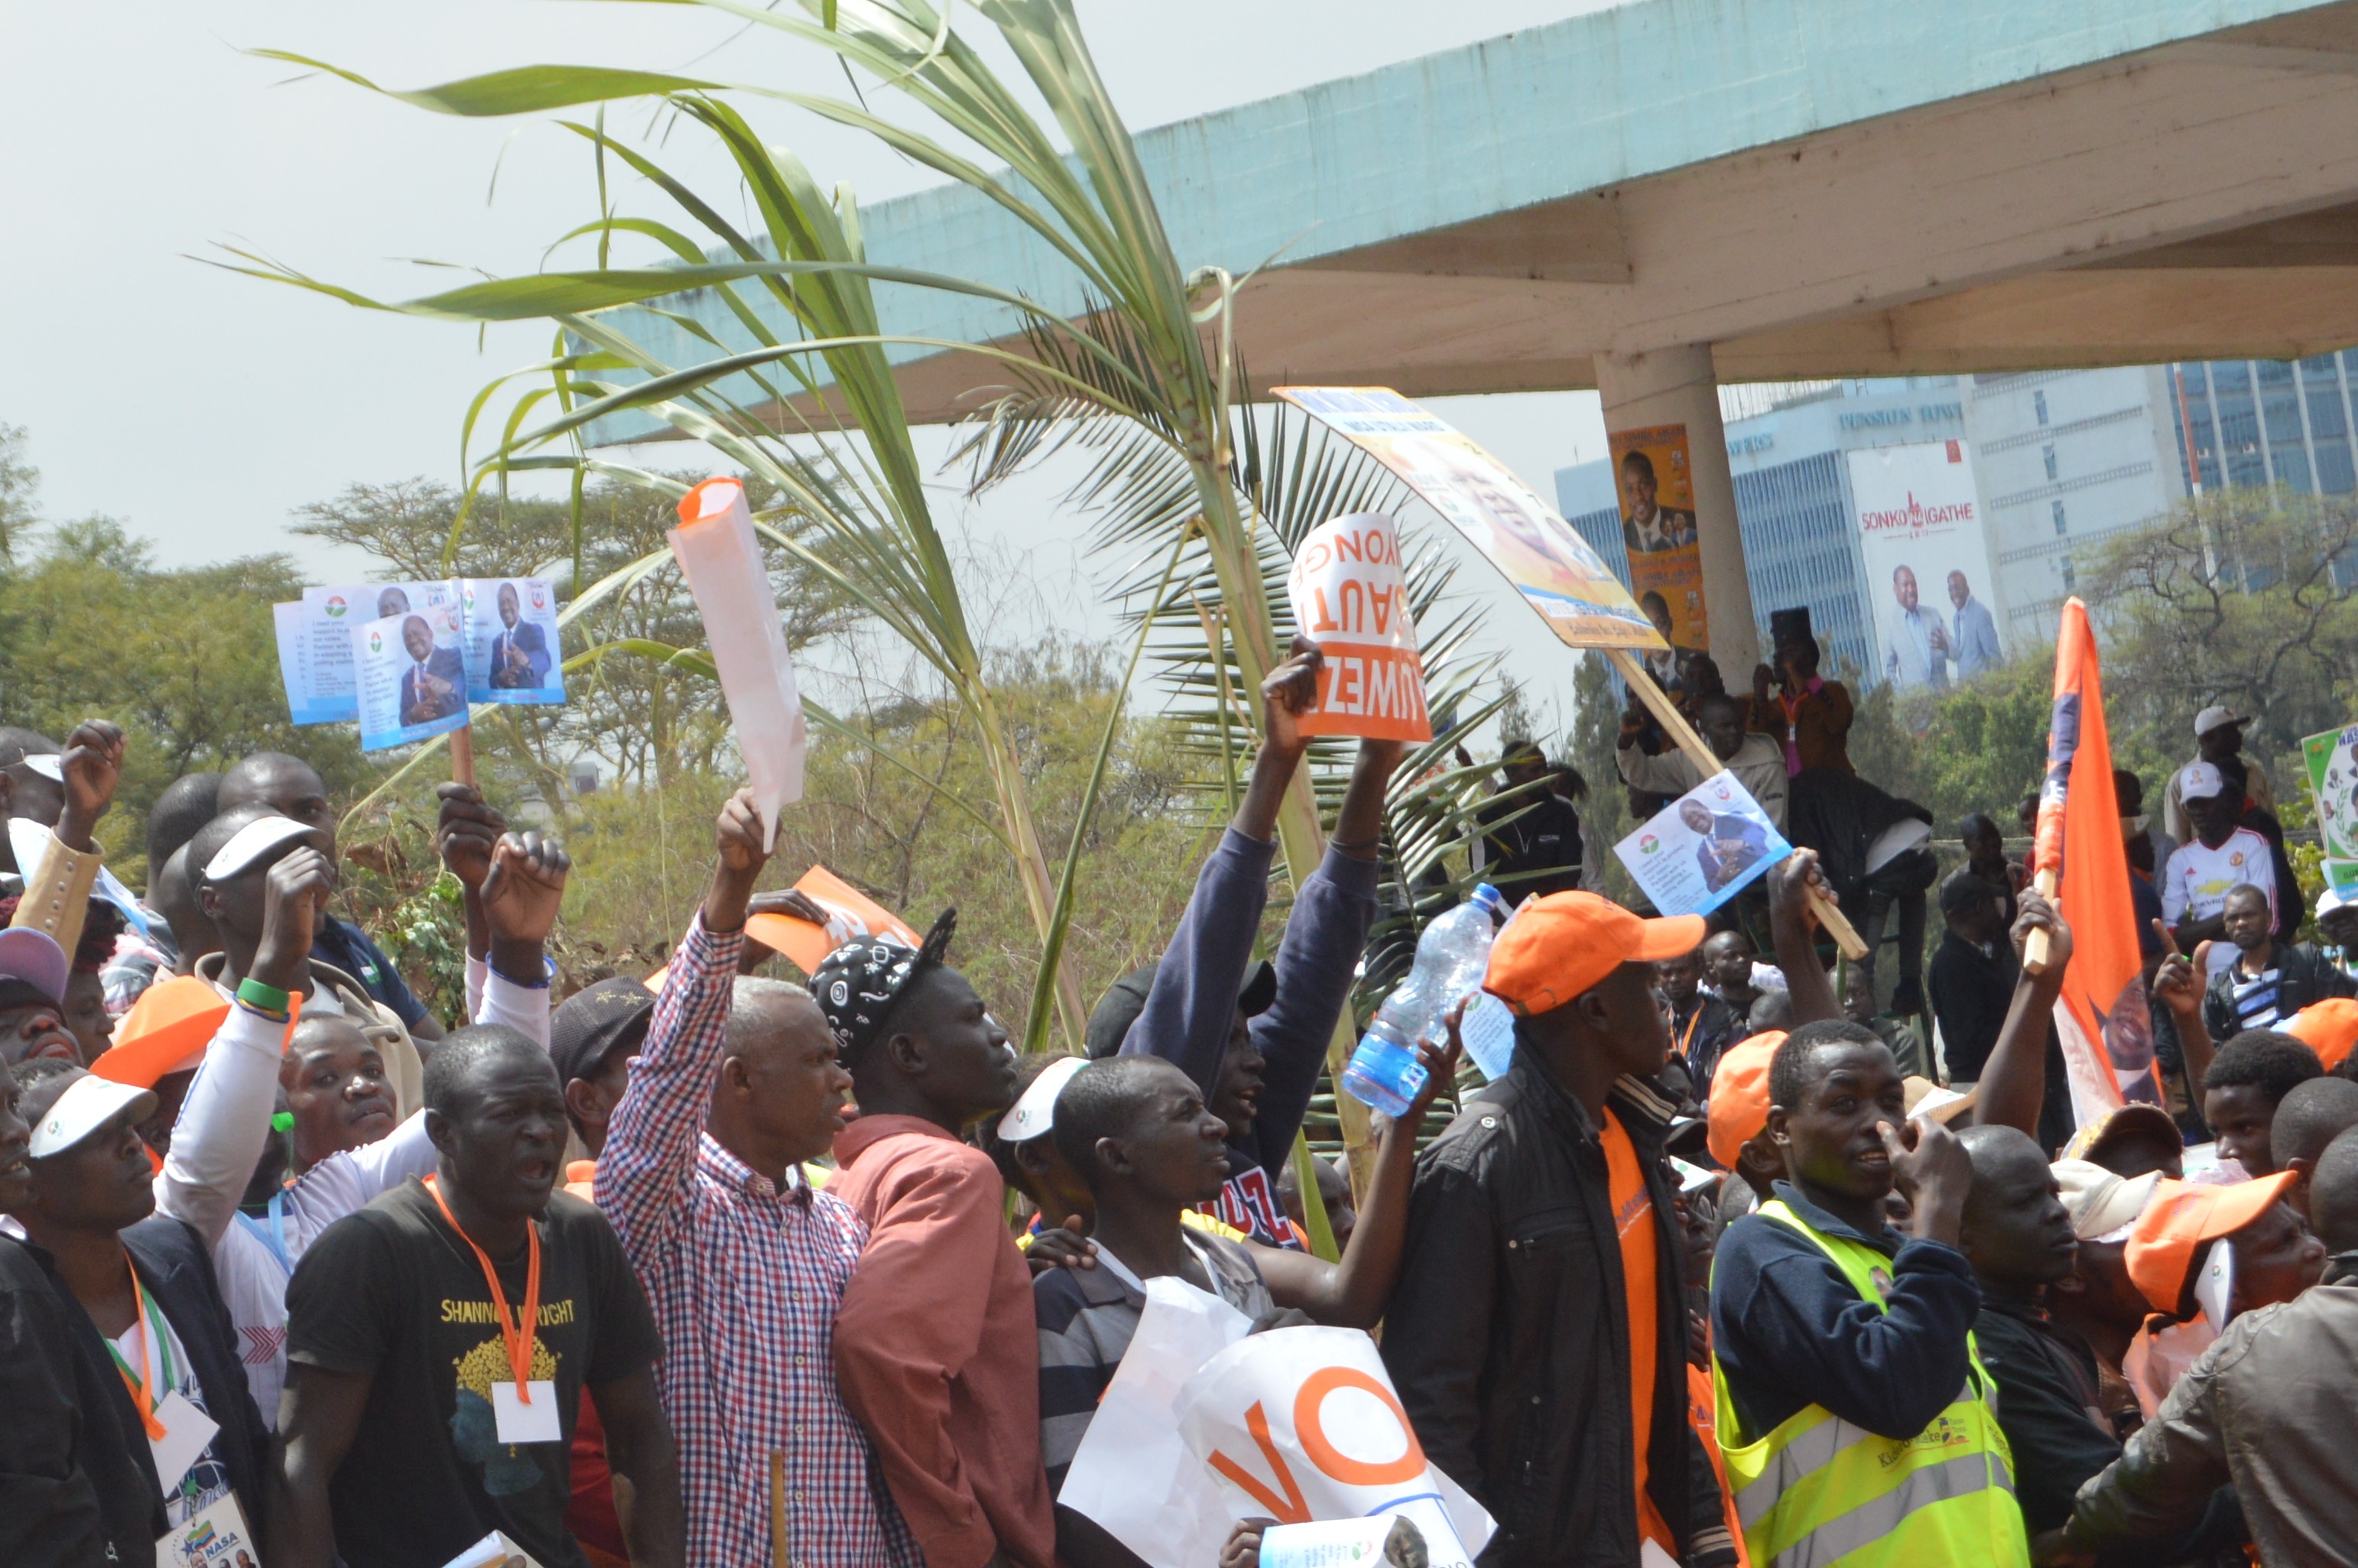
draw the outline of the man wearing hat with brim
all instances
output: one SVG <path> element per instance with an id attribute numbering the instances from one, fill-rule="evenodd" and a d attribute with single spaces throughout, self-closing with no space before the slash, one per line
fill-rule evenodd
<path id="1" fill-rule="evenodd" d="M 373 1059 L 399 1024 L 352 980 L 309 957 L 335 879 L 318 830 L 254 806 L 215 818 L 194 839 L 229 948 L 200 976 L 156 987 L 142 1001 L 156 1011 L 153 1033 L 131 1032 L 98 1062 L 98 1074 L 146 1089 L 163 1084 L 181 1098 L 155 1188 L 159 1210 L 186 1222 L 208 1245 L 237 1335 L 247 1379 L 266 1419 L 275 1421 L 286 1373 L 286 1292 L 294 1267 L 326 1227 L 412 1177 L 432 1172 L 436 1158 L 418 1105 L 378 1137 L 354 1146 L 319 1152 L 254 1216 L 239 1206 L 255 1179 L 285 1084 L 345 1054 Z M 560 846 L 535 836 L 510 836 L 497 846 L 483 901 L 493 946 L 477 1022 L 504 1024 L 545 1042 L 549 1007 L 540 946 L 554 920 L 569 863 Z M 224 971 L 240 977 L 210 1033 L 200 988 L 218 994 Z M 322 1113 L 366 1102 L 363 1097 L 337 1093 Z M 333 997 L 342 1013 L 321 1011 L 321 998 Z"/>
<path id="2" fill-rule="evenodd" d="M 62 1000 L 70 970 L 69 957 L 47 933 L 16 927 L 0 931 L 0 1060 L 14 1065 L 44 1057 L 80 1063 L 79 1041 L 66 1025 Z"/>
<path id="3" fill-rule="evenodd" d="M 2257 760 L 2243 752 L 2243 733 L 2251 718 L 2223 705 L 2212 705 L 2199 711 L 2193 728 L 2198 749 L 2196 761 L 2215 765 L 2229 758 L 2239 758 L 2247 773 L 2244 794 L 2250 804 L 2268 812 L 2274 809 L 2272 792 L 2266 770 Z M 2185 771 L 2182 767 L 2165 788 L 2163 806 L 2163 829 L 2182 847 L 2193 835 L 2193 818 L 2187 807 L 2184 788 Z M 2244 801 L 2231 803 L 2240 816 Z"/>
<path id="4" fill-rule="evenodd" d="M 78 949 L 92 896 L 114 905 L 130 924 L 144 930 L 149 916 L 128 889 L 104 870 L 93 829 L 109 808 L 120 776 L 124 742 L 120 728 L 103 720 L 88 720 L 75 728 L 64 750 L 27 730 L 0 730 L 0 758 L 16 760 L 0 767 L 0 827 L 12 876 L 0 876 L 0 886 L 20 895 L 9 923 L 13 927 L 40 931 L 70 955 Z"/>
<path id="5" fill-rule="evenodd" d="M 1483 986 L 1516 1015 L 1512 1066 L 1475 1096 L 1418 1162 L 1401 1278 L 1386 1315 L 1382 1351 L 1395 1387 L 1427 1455 L 1502 1522 L 1485 1558 L 1489 1563 L 1639 1563 L 1644 1542 L 1687 1565 L 1732 1563 L 1736 1554 L 1708 1457 L 1688 1419 L 1683 1250 L 1660 1146 L 1675 1107 L 1648 1082 L 1667 1065 L 1672 1043 L 1654 987 L 1654 963 L 1693 952 L 1707 933 L 1700 915 L 1646 920 L 1595 894 L 1570 892 L 1527 903 L 1497 937 Z"/>
<path id="6" fill-rule="evenodd" d="M 159 1498 L 168 1552 L 149 1545 L 147 1554 L 178 1562 L 178 1538 L 191 1531 L 235 1537 L 257 1552 L 268 1502 L 264 1465 L 270 1439 L 235 1355 L 232 1325 L 201 1238 L 183 1221 L 156 1214 L 150 1160 L 135 1129 L 155 1108 L 152 1092 L 111 1081 L 61 1062 L 30 1063 L 18 1076 L 22 1111 L 32 1127 L 29 1191 L 11 1210 L 36 1254 L 81 1311 L 76 1345 L 90 1381 L 127 1394 L 128 1413 L 109 1400 L 150 1497 Z"/>
<path id="7" fill-rule="evenodd" d="M 2358 895 L 2329 886 L 2321 892 L 2314 907 L 2315 922 L 2330 958 L 2342 973 L 2358 982 Z"/>
<path id="8" fill-rule="evenodd" d="M 2169 1111 L 2150 1103 L 2131 1101 L 2106 1112 L 2080 1129 L 2063 1148 L 2063 1159 L 2092 1163 L 2125 1178 L 2157 1173 L 2174 1180 L 2183 1177 L 2184 1139 Z"/>
<path id="9" fill-rule="evenodd" d="M 2169 1562 L 2155 1548 L 2157 1541 L 2180 1530 L 2216 1487 L 2234 1485 L 2258 1561 L 2270 1565 L 2340 1565 L 2358 1562 L 2358 1446 L 2351 1443 L 2350 1389 L 2358 1370 L 2358 1140 L 2355 1130 L 2342 1134 L 2320 1159 L 2312 1191 L 2312 1214 L 2321 1250 L 2332 1253 L 2320 1282 L 2288 1303 L 2239 1314 L 2187 1372 L 2156 1417 L 2130 1440 L 2121 1459 L 2082 1488 L 2061 1539 L 2042 1543 L 2046 1562 Z"/>
<path id="10" fill-rule="evenodd" d="M 2224 937 L 2224 910 L 2229 894 L 2239 886 L 2252 886 L 2266 895 L 2273 925 L 2280 894 L 2270 844 L 2263 834 L 2241 824 L 2242 810 L 2216 764 L 2199 760 L 2181 768 L 2170 786 L 2180 795 L 2192 826 L 2162 871 L 2158 884 L 2164 918 L 2182 952 L 2190 956 L 2210 943 L 2200 983 L 2205 985 L 2234 964 L 2238 949 Z"/>

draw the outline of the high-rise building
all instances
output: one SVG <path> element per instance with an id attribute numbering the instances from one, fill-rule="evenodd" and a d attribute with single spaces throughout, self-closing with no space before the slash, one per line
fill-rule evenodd
<path id="1" fill-rule="evenodd" d="M 1888 586 L 1870 580 L 1849 453 L 1960 439 L 1971 463 L 1985 574 L 1971 589 L 1993 610 L 2004 651 L 2052 640 L 2062 599 L 2075 591 L 2093 548 L 2110 535 L 2151 523 L 2201 487 L 2282 485 L 2309 494 L 2358 491 L 2358 422 L 2353 402 L 2358 350 L 2298 362 L 2225 362 L 1964 377 L 1866 380 L 1725 389 L 1726 435 L 1756 617 L 1785 605 L 1808 604 L 1831 659 L 1880 679 L 1873 612 Z M 1628 580 L 1612 464 L 1602 460 L 1557 472 L 1560 510 Z"/>

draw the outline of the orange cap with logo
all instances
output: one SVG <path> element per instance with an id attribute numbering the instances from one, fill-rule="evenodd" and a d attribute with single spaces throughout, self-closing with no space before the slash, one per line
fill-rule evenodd
<path id="1" fill-rule="evenodd" d="M 1597 894 L 1572 891 L 1534 900 L 1522 906 L 1498 935 L 1490 954 L 1483 989 L 1502 1000 L 1518 1017 L 1529 1017 L 1552 1011 L 1598 985 L 1624 962 L 1658 960 L 1683 956 L 1701 944 L 1708 931 L 1704 919 L 1697 914 L 1646 919 Z"/>
<path id="2" fill-rule="evenodd" d="M 2348 1057 L 2358 1042 L 2358 1000 L 2343 998 L 2329 998 L 2301 1010 L 2279 1028 L 2310 1045 L 2328 1072 L 2332 1073 Z"/>
<path id="3" fill-rule="evenodd" d="M 2158 1313 L 2178 1313 L 2197 1250 L 2202 1244 L 2232 1234 L 2266 1214 L 2280 1199 L 2296 1176 L 2288 1170 L 2260 1178 L 2221 1185 L 2162 1179 L 2136 1223 L 2125 1244 L 2125 1260 L 2128 1277 Z"/>
<path id="4" fill-rule="evenodd" d="M 1768 1079 L 1770 1065 L 1788 1032 L 1774 1030 L 1753 1035 L 1726 1050 L 1713 1071 L 1707 1107 L 1708 1131 L 1707 1145 L 1713 1158 L 1728 1170 L 1735 1171 L 1742 1146 L 1763 1131 L 1770 1104 Z"/>

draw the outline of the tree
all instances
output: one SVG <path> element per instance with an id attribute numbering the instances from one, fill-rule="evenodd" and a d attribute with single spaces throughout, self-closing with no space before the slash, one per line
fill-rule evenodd
<path id="1" fill-rule="evenodd" d="M 339 797 L 350 798 L 373 775 L 349 726 L 295 727 L 289 722 L 277 663 L 270 605 L 299 595 L 301 581 L 287 557 L 273 555 L 201 568 L 168 570 L 152 566 L 149 549 L 110 519 L 92 518 L 18 537 L 23 564 L 0 578 L 0 722 L 31 728 L 61 741 L 80 719 L 97 715 L 114 719 L 126 730 L 124 776 L 102 832 L 110 864 L 135 887 L 146 874 L 142 835 L 146 810 L 165 784 L 186 773 L 221 768 L 253 751 L 284 751 L 306 757 Z"/>
<path id="2" fill-rule="evenodd" d="M 23 427 L 0 424 L 0 570 L 12 564 L 22 535 L 38 523 L 37 499 L 40 471 L 26 460 L 27 433 Z"/>

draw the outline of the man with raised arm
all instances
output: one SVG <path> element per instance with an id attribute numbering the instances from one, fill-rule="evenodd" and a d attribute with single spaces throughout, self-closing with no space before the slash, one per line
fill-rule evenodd
<path id="1" fill-rule="evenodd" d="M 196 1061 L 149 1064 L 161 1073 L 201 1065 L 186 1094 L 157 1186 L 158 1208 L 189 1223 L 210 1245 L 254 1397 L 266 1420 L 275 1418 L 286 1373 L 287 1290 L 290 1275 L 313 1240 L 332 1223 L 435 1164 L 422 1108 L 395 1124 L 377 1039 L 346 1016 L 314 1011 L 318 989 L 290 1032 L 289 1000 L 313 976 L 312 949 L 335 874 L 317 829 L 251 806 L 207 826 L 193 842 L 217 871 L 208 884 L 240 979 L 229 1015 Z M 549 1003 L 541 948 L 557 914 L 570 860 L 557 843 L 530 834 L 500 839 L 470 888 L 490 936 L 489 969 L 477 1022 L 511 1027 L 546 1047 Z M 282 1085 L 292 1106 L 294 1174 L 260 1220 L 239 1214 L 239 1204 L 256 1171 Z M 477 864 L 454 855 L 465 881 Z"/>
<path id="2" fill-rule="evenodd" d="M 1267 1245 L 1297 1246 L 1277 1195 L 1274 1173 L 1289 1159 L 1373 920 L 1385 789 L 1404 751 L 1400 742 L 1364 740 L 1325 860 L 1296 892 L 1275 963 L 1253 963 L 1252 952 L 1266 903 L 1277 814 L 1307 744 L 1297 720 L 1314 702 L 1321 655 L 1306 640 L 1297 639 L 1293 654 L 1262 683 L 1264 736 L 1249 788 L 1228 830 L 1206 860 L 1171 943 L 1152 971 L 1140 970 L 1117 984 L 1094 1010 L 1087 1033 L 1090 1055 L 1155 1055 L 1173 1062 L 1196 1082 L 1213 1113 L 1228 1127 L 1230 1169 L 1215 1206 L 1219 1218 Z"/>
<path id="3" fill-rule="evenodd" d="M 600 1151 L 594 1191 L 649 1295 L 667 1348 L 657 1379 L 678 1442 L 690 1563 L 769 1564 L 783 1556 L 772 1528 L 781 1510 L 795 1559 L 835 1568 L 923 1568 L 892 1501 L 873 1485 L 871 1446 L 838 1392 L 833 1347 L 838 1307 L 870 1232 L 842 1200 L 810 1187 L 801 1163 L 828 1152 L 850 1084 L 821 1009 L 802 988 L 736 974 L 752 887 L 770 854 L 751 791 L 740 791 L 725 806 L 717 826 L 718 859 L 701 907 L 675 957 Z"/>

